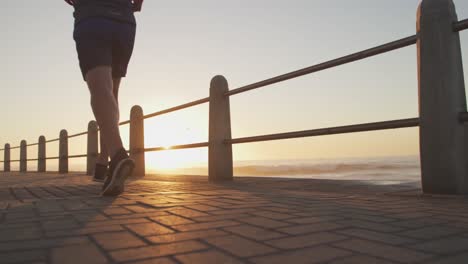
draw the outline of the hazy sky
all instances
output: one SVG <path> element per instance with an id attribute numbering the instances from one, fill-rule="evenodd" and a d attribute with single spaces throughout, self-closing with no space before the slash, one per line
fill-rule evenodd
<path id="1" fill-rule="evenodd" d="M 217 74 L 226 75 L 231 89 L 414 34 L 418 0 L 326 0 L 260 0 L 248 1 L 182 0 L 164 1 L 146 0 L 142 13 L 137 15 L 138 27 L 134 55 L 120 93 L 122 119 L 128 119 L 131 105 L 139 104 L 149 113 L 208 96 L 210 78 Z M 0 82 L 2 92 L 0 145 L 7 143 L 17 146 L 22 138 L 31 143 L 43 134 L 49 139 L 58 137 L 60 129 L 66 128 L 71 133 L 83 132 L 93 117 L 89 103 L 89 93 L 81 77 L 72 34 L 73 26 L 72 9 L 61 0 L 53 1 L 14 0 L 5 2 L 0 10 L 0 23 L 2 27 Z M 412 46 L 376 57 L 232 97 L 231 104 L 233 137 L 249 136 L 367 122 L 417 117 L 416 47 Z M 296 159 L 365 156 L 411 155 L 418 154 L 417 129 L 398 130 L 280 141 L 235 146 L 234 155 L 236 160 L 259 159 Z M 208 106 L 204 105 L 149 121 L 146 128 L 146 147 L 206 141 L 208 126 Z M 206 150 L 159 153 L 157 163 L 179 160 L 192 161 L 206 161 Z M 71 139 L 71 155 L 84 153 L 86 140 L 82 139 Z M 459 19 L 468 18 L 468 0 L 456 0 Z M 462 32 L 462 41 L 466 69 L 468 33 Z M 47 147 L 50 155 L 57 154 L 57 143 Z M 129 127 L 122 127 L 122 135 L 127 138 Z M 35 157 L 37 149 L 31 148 L 30 158 Z"/>

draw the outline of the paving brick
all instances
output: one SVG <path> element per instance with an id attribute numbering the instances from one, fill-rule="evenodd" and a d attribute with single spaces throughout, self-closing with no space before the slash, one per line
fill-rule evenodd
<path id="1" fill-rule="evenodd" d="M 174 233 L 174 231 L 166 227 L 156 223 L 144 223 L 140 224 L 134 224 L 126 225 L 127 227 L 139 235 L 144 236 L 158 235 L 165 234 Z"/>
<path id="2" fill-rule="evenodd" d="M 460 254 L 441 257 L 437 259 L 427 262 L 427 264 L 457 264 L 468 263 L 468 252 L 467 252 Z"/>
<path id="3" fill-rule="evenodd" d="M 331 216 L 313 216 L 309 217 L 291 218 L 284 221 L 294 224 L 310 224 L 315 223 L 332 221 L 341 220 L 343 219 L 343 217 Z"/>
<path id="4" fill-rule="evenodd" d="M 387 225 L 389 224 L 376 223 L 368 221 L 360 220 L 343 220 L 341 221 L 337 221 L 337 223 L 342 225 L 355 227 L 356 228 L 360 228 L 365 229 L 382 232 L 387 232 L 391 233 L 401 231 L 403 230 L 403 228 Z"/>
<path id="5" fill-rule="evenodd" d="M 211 206 L 198 204 L 193 204 L 195 205 L 189 205 L 185 207 L 188 208 L 196 210 L 203 212 L 206 212 L 213 211 L 221 209 L 216 207 Z"/>
<path id="6" fill-rule="evenodd" d="M 166 257 L 162 258 L 158 258 L 146 260 L 139 261 L 133 262 L 130 263 L 132 264 L 177 264 L 176 262 L 168 258 L 164 258 Z"/>
<path id="7" fill-rule="evenodd" d="M 263 217 L 246 217 L 248 218 L 244 218 L 238 219 L 236 220 L 245 223 L 247 223 L 253 225 L 266 228 L 275 228 L 282 227 L 290 225 L 290 224 L 283 222 L 282 222 L 275 220 L 270 219 Z"/>
<path id="8" fill-rule="evenodd" d="M 261 211 L 255 211 L 251 213 L 252 215 L 259 216 L 271 219 L 278 220 L 282 220 L 291 218 L 295 216 L 293 216 L 289 214 L 275 212 L 269 211 L 265 211 L 259 210 Z"/>
<path id="9" fill-rule="evenodd" d="M 85 235 L 101 233 L 106 232 L 118 231 L 122 231 L 123 229 L 121 226 L 117 225 L 111 225 L 107 226 L 102 226 L 85 228 L 69 230 L 62 230 L 52 231 L 46 232 L 46 237 L 63 237 L 74 236 Z"/>
<path id="10" fill-rule="evenodd" d="M 24 210 L 26 211 L 16 212 L 7 211 L 5 218 L 5 220 L 13 220 L 17 221 L 24 218 L 28 219 L 36 217 L 36 213 L 32 210 Z"/>
<path id="11" fill-rule="evenodd" d="M 216 247 L 224 250 L 230 253 L 239 257 L 250 257 L 267 254 L 267 253 L 271 253 L 276 251 L 275 249 L 260 243 L 254 242 L 238 236 L 231 235 L 229 236 L 224 236 L 208 238 L 204 239 L 208 243 Z"/>
<path id="12" fill-rule="evenodd" d="M 400 245 L 404 244 L 415 243 L 417 240 L 412 239 L 405 237 L 395 235 L 386 233 L 371 231 L 372 230 L 358 229 L 353 228 L 349 229 L 339 230 L 335 232 L 337 233 L 358 238 L 364 239 L 381 242 L 388 244 L 395 245 Z"/>
<path id="13" fill-rule="evenodd" d="M 51 230 L 70 229 L 75 229 L 80 227 L 80 226 L 74 219 L 70 218 L 64 218 L 66 219 L 56 220 L 51 220 L 42 222 L 42 227 L 46 230 Z"/>
<path id="14" fill-rule="evenodd" d="M 78 222 L 83 223 L 91 222 L 108 220 L 109 219 L 108 217 L 97 212 L 93 212 L 77 213 L 76 212 L 71 215 L 78 221 Z"/>
<path id="15" fill-rule="evenodd" d="M 234 221 L 216 221 L 218 222 L 213 222 L 199 223 L 183 225 L 174 226 L 174 229 L 181 231 L 191 231 L 208 229 L 212 229 L 224 227 L 239 225 L 239 223 Z"/>
<path id="16" fill-rule="evenodd" d="M 23 227 L 25 228 L 5 229 L 0 229 L 0 242 L 7 241 L 28 240 L 37 239 L 41 237 L 43 232 L 39 229 L 35 227 Z"/>
<path id="17" fill-rule="evenodd" d="M 356 255 L 354 256 L 349 256 L 339 259 L 330 262 L 330 264 L 396 264 L 396 262 L 393 262 L 385 260 L 378 258 L 362 255 Z"/>
<path id="18" fill-rule="evenodd" d="M 87 237 L 69 237 L 71 238 L 57 239 L 46 239 L 44 238 L 35 240 L 17 241 L 12 241 L 0 243 L 0 251 L 28 250 L 37 249 L 45 249 L 53 247 L 57 247 L 62 245 L 83 244 L 91 242 Z"/>
<path id="19" fill-rule="evenodd" d="M 172 226 L 186 224 L 190 224 L 195 223 L 195 222 L 183 217 L 172 215 L 168 215 L 166 216 L 159 216 L 151 217 L 150 219 L 152 220 L 168 226 Z"/>
<path id="20" fill-rule="evenodd" d="M 209 216 L 209 214 L 208 214 L 194 210 L 188 209 L 176 209 L 172 210 L 168 210 L 170 213 L 178 215 L 184 217 L 188 218 L 205 216 Z"/>
<path id="21" fill-rule="evenodd" d="M 341 248 L 351 250 L 370 255 L 375 257 L 379 257 L 398 262 L 407 263 L 421 262 L 428 259 L 432 257 L 432 255 L 413 250 L 408 249 L 400 247 L 390 246 L 385 244 L 357 239 L 352 239 L 350 240 L 344 241 L 336 243 L 333 245 Z"/>
<path id="22" fill-rule="evenodd" d="M 137 219 L 141 219 L 147 217 L 161 216 L 165 215 L 169 215 L 167 212 L 163 211 L 152 211 L 154 212 L 140 213 L 135 213 L 127 215 L 114 215 L 110 218 L 115 219 L 130 219 L 134 218 Z"/>
<path id="23" fill-rule="evenodd" d="M 346 217 L 349 218 L 354 219 L 367 221 L 371 222 L 382 223 L 386 223 L 395 221 L 396 219 L 389 216 L 368 215 L 365 214 L 346 214 Z"/>
<path id="24" fill-rule="evenodd" d="M 446 223 L 447 221 L 439 219 L 433 218 L 419 218 L 421 219 L 416 219 L 404 220 L 388 223 L 392 225 L 405 228 L 420 228 L 424 226 L 431 226 Z"/>
<path id="25" fill-rule="evenodd" d="M 76 245 L 64 247 L 56 248 L 52 249 L 51 254 L 52 264 L 80 264 L 84 263 L 91 264 L 95 264 L 108 263 L 107 259 L 99 250 L 95 245 L 91 244 L 85 244 L 81 245 Z"/>
<path id="26" fill-rule="evenodd" d="M 225 215 L 223 216 L 229 215 L 233 215 L 244 214 L 254 212 L 257 210 L 254 208 L 246 208 L 244 209 L 228 209 L 213 211 L 210 212 L 211 215 Z"/>
<path id="27" fill-rule="evenodd" d="M 217 236 L 221 236 L 229 234 L 225 232 L 220 230 L 214 229 L 209 229 L 211 230 L 206 230 L 190 232 L 174 233 L 173 234 L 161 235 L 146 237 L 146 239 L 147 239 L 153 243 L 171 243 L 180 241 L 196 239 L 203 238 L 207 238 Z"/>
<path id="28" fill-rule="evenodd" d="M 340 235 L 335 234 L 326 232 L 317 233 L 306 235 L 297 236 L 289 237 L 278 239 L 267 241 L 266 243 L 272 246 L 283 249 L 295 249 L 314 246 L 316 245 L 329 243 L 338 241 L 346 239 L 347 237 Z"/>
<path id="29" fill-rule="evenodd" d="M 4 253 L 0 253 L 0 260 L 2 264 L 19 263 L 28 263 L 46 261 L 47 259 L 47 252 L 44 250 L 34 250 L 30 251 L 12 252 Z"/>
<path id="30" fill-rule="evenodd" d="M 240 226 L 235 226 L 223 228 L 223 230 L 224 230 L 249 238 L 256 240 L 262 241 L 263 240 L 267 240 L 282 237 L 286 236 L 285 235 L 280 233 L 268 230 L 253 226 L 247 225 L 238 225 Z"/>
<path id="31" fill-rule="evenodd" d="M 147 244 L 139 238 L 128 232 L 114 232 L 112 233 L 104 233 L 93 235 L 94 238 L 101 247 L 107 250 L 111 250 L 118 249 L 135 247 L 146 246 Z"/>
<path id="32" fill-rule="evenodd" d="M 103 213 L 109 216 L 115 215 L 119 215 L 132 214 L 133 212 L 124 208 L 120 207 L 112 207 L 114 208 L 109 208 L 104 210 Z"/>
<path id="33" fill-rule="evenodd" d="M 428 226 L 430 227 L 425 227 L 413 230 L 397 233 L 400 235 L 421 239 L 433 239 L 451 235 L 461 233 L 464 231 L 461 229 L 444 226 Z"/>
<path id="34" fill-rule="evenodd" d="M 245 214 L 229 214 L 227 215 L 216 215 L 210 216 L 196 217 L 190 218 L 193 220 L 199 222 L 211 222 L 225 220 L 233 220 L 250 217 L 249 215 Z"/>
<path id="35" fill-rule="evenodd" d="M 119 225 L 138 224 L 149 223 L 153 223 L 147 219 L 143 218 L 132 218 L 130 219 L 115 219 L 103 221 L 89 221 L 86 223 L 86 227 L 97 227 L 102 226 Z"/>
<path id="36" fill-rule="evenodd" d="M 266 256 L 253 258 L 249 260 L 257 264 L 281 264 L 288 263 L 301 264 L 305 264 L 320 263 L 332 260 L 339 257 L 342 257 L 353 254 L 351 252 L 326 246 L 320 246 L 318 247 L 310 248 L 293 251 L 289 251 L 281 253 L 275 254 L 271 254 Z"/>
<path id="37" fill-rule="evenodd" d="M 416 244 L 409 247 L 431 253 L 444 254 L 450 254 L 457 253 L 463 251 L 468 251 L 468 238 L 455 237 L 442 238 L 444 239 L 433 240 Z"/>
<path id="38" fill-rule="evenodd" d="M 200 250 L 208 248 L 207 246 L 199 242 L 193 241 L 183 241 L 169 244 L 165 244 L 153 246 L 144 247 L 132 249 L 128 249 L 110 252 L 111 256 L 114 260 L 122 262 L 125 261 L 138 260 L 166 256 L 178 254 L 191 252 Z"/>
<path id="39" fill-rule="evenodd" d="M 294 225 L 289 227 L 281 228 L 277 229 L 278 231 L 283 232 L 288 234 L 297 235 L 310 233 L 327 231 L 340 229 L 344 228 L 344 226 L 339 224 L 331 223 L 323 222 L 325 223 L 320 223 L 305 225 Z"/>
<path id="40" fill-rule="evenodd" d="M 177 260 L 184 264 L 200 263 L 207 264 L 221 264 L 219 263 L 228 264 L 237 264 L 246 263 L 225 254 L 221 252 L 213 250 L 192 253 L 180 255 L 174 256 Z"/>
<path id="41" fill-rule="evenodd" d="M 129 206 L 124 206 L 124 208 L 136 213 L 147 213 L 157 211 L 153 208 L 152 208 L 140 205 L 127 205 Z"/>

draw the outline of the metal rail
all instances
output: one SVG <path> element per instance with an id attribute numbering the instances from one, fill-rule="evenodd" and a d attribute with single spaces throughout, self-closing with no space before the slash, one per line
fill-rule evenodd
<path id="1" fill-rule="evenodd" d="M 261 136 L 248 137 L 235 139 L 225 141 L 226 144 L 236 144 L 253 142 L 270 141 L 275 140 L 308 137 L 318 136 L 339 134 L 370 131 L 391 129 L 413 127 L 419 126 L 419 118 L 412 118 L 406 119 L 389 121 L 369 123 L 352 125 L 346 126 L 334 127 L 302 131 L 285 133 L 265 135 Z"/>
<path id="2" fill-rule="evenodd" d="M 454 31 L 458 32 L 464 30 L 468 29 L 468 19 L 464 19 L 466 20 L 457 21 L 459 22 L 454 23 Z"/>
<path id="3" fill-rule="evenodd" d="M 191 144 L 179 145 L 168 147 L 164 147 L 146 148 L 145 147 L 144 152 L 153 152 L 171 150 L 186 149 L 199 148 L 203 147 L 207 147 L 209 146 L 209 142 L 204 142 L 202 143 L 197 143 Z"/>
<path id="4" fill-rule="evenodd" d="M 83 135 L 87 135 L 88 134 L 87 130 L 86 132 L 83 132 L 68 136 L 69 140 L 71 138 L 78 137 Z"/>
<path id="5" fill-rule="evenodd" d="M 146 119 L 169 113 L 187 108 L 202 104 L 210 102 L 209 101 L 209 97 L 205 98 L 194 101 L 184 104 L 174 107 L 164 110 L 153 113 L 143 116 L 143 119 Z"/>
<path id="6" fill-rule="evenodd" d="M 226 96 L 230 96 L 266 86 L 302 76 L 334 67 L 345 64 L 357 61 L 380 54 L 395 50 L 415 44 L 416 44 L 417 40 L 417 36 L 413 35 L 402 39 L 372 48 L 359 52 L 346 56 L 309 67 L 272 78 L 252 84 L 232 90 L 226 93 Z"/>
<path id="7" fill-rule="evenodd" d="M 81 154 L 79 155 L 70 155 L 66 158 L 81 158 L 88 157 L 88 155 L 86 154 Z"/>
<path id="8" fill-rule="evenodd" d="M 48 140 L 44 143 L 50 143 L 58 141 L 60 141 L 60 138 L 55 138 L 57 139 Z"/>

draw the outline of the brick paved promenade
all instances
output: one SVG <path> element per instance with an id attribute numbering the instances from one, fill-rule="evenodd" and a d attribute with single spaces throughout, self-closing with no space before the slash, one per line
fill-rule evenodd
<path id="1" fill-rule="evenodd" d="M 367 182 L 322 180 L 300 180 L 249 178 L 238 178 L 233 183 L 209 184 L 204 177 L 149 177 L 129 183 L 126 194 L 115 199 L 98 197 L 100 185 L 91 181 L 88 176 L 76 175 L 0 174 L 0 263 L 159 263 L 331 263 L 335 264 L 354 263 L 468 263 L 468 199 L 461 197 L 438 197 L 422 196 L 416 184 L 371 184 Z"/>

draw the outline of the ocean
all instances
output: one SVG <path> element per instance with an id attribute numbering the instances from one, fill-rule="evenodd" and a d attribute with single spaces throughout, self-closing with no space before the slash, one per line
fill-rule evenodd
<path id="1" fill-rule="evenodd" d="M 279 160 L 266 160 L 234 161 L 234 175 L 238 177 L 244 176 L 298 178 L 325 179 L 362 180 L 377 180 L 383 184 L 390 183 L 419 181 L 420 177 L 420 165 L 419 156 L 400 156 L 396 157 L 379 157 L 357 158 L 323 159 Z M 174 169 L 149 169 L 147 173 L 154 174 L 195 175 L 207 175 L 208 171 L 207 164 L 198 164 L 190 167 Z"/>

